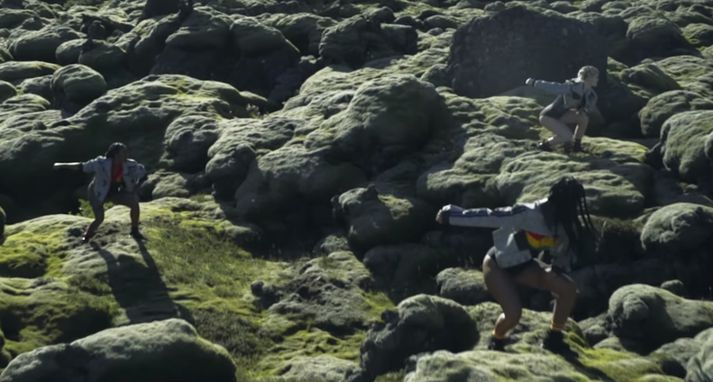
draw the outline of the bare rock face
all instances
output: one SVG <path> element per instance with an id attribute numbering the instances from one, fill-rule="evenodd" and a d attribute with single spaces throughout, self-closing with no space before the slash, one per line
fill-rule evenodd
<path id="1" fill-rule="evenodd" d="M 458 94 L 474 97 L 485 97 L 501 93 L 521 85 L 527 76 L 554 81 L 561 81 L 574 77 L 581 66 L 592 65 L 600 69 L 600 81 L 605 81 L 607 53 L 604 41 L 592 25 L 556 14 L 543 13 L 523 7 L 513 7 L 489 16 L 474 19 L 456 32 L 447 66 L 452 79 L 451 85 Z"/>

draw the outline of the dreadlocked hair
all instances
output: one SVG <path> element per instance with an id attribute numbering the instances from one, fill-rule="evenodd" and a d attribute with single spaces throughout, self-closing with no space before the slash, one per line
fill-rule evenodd
<path id="1" fill-rule="evenodd" d="M 120 142 L 113 142 L 109 147 L 106 152 L 104 156 L 107 158 L 109 158 L 113 159 L 116 154 L 126 149 L 126 145 Z"/>
<path id="2" fill-rule="evenodd" d="M 586 201 L 584 188 L 578 180 L 571 176 L 566 176 L 562 178 L 550 188 L 548 199 L 553 208 L 554 221 L 555 227 L 560 225 L 564 228 L 569 240 L 569 249 L 575 248 L 578 252 L 583 248 L 583 237 L 588 236 L 593 237 L 595 230 L 593 226 Z"/>

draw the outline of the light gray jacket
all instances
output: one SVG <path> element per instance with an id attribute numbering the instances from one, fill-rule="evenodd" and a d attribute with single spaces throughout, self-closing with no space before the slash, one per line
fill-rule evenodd
<path id="1" fill-rule="evenodd" d="M 540 80 L 535 80 L 533 86 L 555 95 L 562 95 L 565 109 L 582 109 L 589 113 L 597 110 L 596 105 L 598 97 L 594 90 L 585 88 L 584 83 L 573 79 L 574 80 L 568 80 L 564 83 L 552 82 Z"/>
<path id="2" fill-rule="evenodd" d="M 98 157 L 82 163 L 82 168 L 85 173 L 93 173 L 94 177 L 91 183 L 92 187 L 88 188 L 94 193 L 96 200 L 102 201 L 106 198 L 110 188 L 111 182 L 111 176 L 112 160 L 103 156 Z M 146 171 L 143 165 L 131 159 L 127 159 L 124 163 L 123 167 L 124 171 L 123 178 L 126 191 L 132 192 L 136 189 L 141 179 L 145 176 Z"/>
<path id="3" fill-rule="evenodd" d="M 548 199 L 543 199 L 533 203 L 519 204 L 512 207 L 497 208 L 493 210 L 486 208 L 464 209 L 458 206 L 452 205 L 443 206 L 442 215 L 447 224 L 461 226 L 499 228 L 492 233 L 494 242 L 496 263 L 502 268 L 509 268 L 526 262 L 533 258 L 531 249 L 540 250 L 545 248 L 535 248 L 531 246 L 527 234 L 548 237 L 541 242 L 554 241 L 554 245 L 548 248 L 555 259 L 555 265 L 565 269 L 569 269 L 572 255 L 569 249 L 569 242 L 563 227 L 559 226 L 553 230 L 547 223 L 541 207 Z"/>

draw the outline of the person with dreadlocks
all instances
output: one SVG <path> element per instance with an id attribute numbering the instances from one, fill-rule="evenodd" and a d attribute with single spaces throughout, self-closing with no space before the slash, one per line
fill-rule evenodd
<path id="1" fill-rule="evenodd" d="M 110 201 L 116 204 L 124 205 L 130 208 L 131 229 L 130 234 L 137 239 L 143 238 L 139 230 L 140 206 L 137 191 L 139 183 L 146 174 L 144 166 L 134 160 L 127 157 L 127 147 L 123 143 L 115 142 L 110 145 L 104 156 L 99 156 L 86 162 L 54 163 L 54 169 L 63 169 L 82 170 L 86 173 L 93 173 L 94 176 L 88 187 L 88 196 L 95 218 L 86 229 L 82 239 L 84 243 L 88 242 L 95 234 L 98 228 L 104 219 L 104 203 Z"/>
<path id="2" fill-rule="evenodd" d="M 446 205 L 437 212 L 436 221 L 441 224 L 461 226 L 499 228 L 493 232 L 494 246 L 489 250 L 483 261 L 482 268 L 485 283 L 489 292 L 501 306 L 503 313 L 498 317 L 487 349 L 504 351 L 508 331 L 517 325 L 521 317 L 522 307 L 516 288 L 516 284 L 548 290 L 556 297 L 551 325 L 541 346 L 556 353 L 571 355 L 571 350 L 564 342 L 562 332 L 568 317 L 573 309 L 576 297 L 576 284 L 565 272 L 570 269 L 573 252 L 581 252 L 584 237 L 594 232 L 585 198 L 584 187 L 572 176 L 565 176 L 551 187 L 547 198 L 531 203 L 499 208 L 493 210 L 486 208 L 464 209 L 454 205 Z M 546 250 L 554 259 L 552 265 L 548 265 L 538 259 L 538 254 Z"/>

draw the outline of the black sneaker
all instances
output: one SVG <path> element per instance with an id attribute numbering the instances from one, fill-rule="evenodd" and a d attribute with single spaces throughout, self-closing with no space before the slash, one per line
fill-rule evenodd
<path id="1" fill-rule="evenodd" d="M 565 344 L 563 333 L 560 331 L 548 330 L 548 331 L 542 343 L 542 348 L 556 354 L 558 354 L 566 358 L 577 358 L 577 353 L 572 350 L 566 342 Z"/>
<path id="2" fill-rule="evenodd" d="M 493 336 L 491 336 L 487 347 L 488 350 L 499 351 L 504 352 L 505 350 L 506 339 L 505 338 L 501 339 L 499 339 Z"/>
<path id="3" fill-rule="evenodd" d="M 95 234 L 96 233 L 93 233 L 85 232 L 83 236 L 82 235 L 82 240 L 81 240 L 83 244 L 85 244 L 89 242 Z"/>
<path id="4" fill-rule="evenodd" d="M 582 141 L 580 140 L 574 140 L 573 144 L 572 149 L 574 152 L 583 152 Z"/>
<path id="5" fill-rule="evenodd" d="M 552 148 L 550 144 L 547 140 L 545 140 L 538 143 L 537 148 L 540 150 L 550 152 L 552 151 Z"/>

